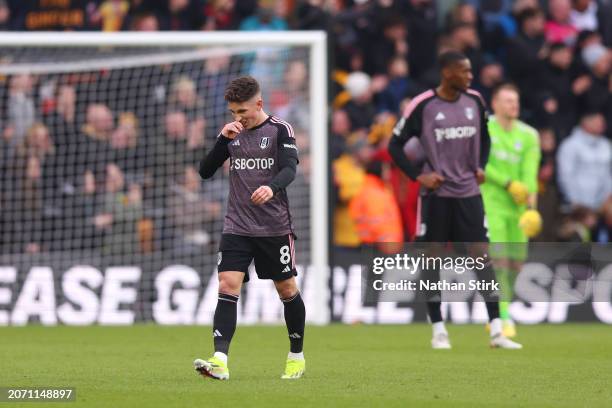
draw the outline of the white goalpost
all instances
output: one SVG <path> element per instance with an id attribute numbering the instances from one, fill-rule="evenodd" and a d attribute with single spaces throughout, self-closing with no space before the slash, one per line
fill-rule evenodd
<path id="1" fill-rule="evenodd" d="M 138 294 L 131 302 L 134 321 L 156 321 L 153 304 L 160 301 L 156 273 L 174 263 L 211 275 L 216 263 L 216 247 L 224 213 L 227 181 L 222 168 L 211 182 L 197 183 L 193 171 L 204 150 L 211 147 L 220 125 L 228 119 L 221 92 L 230 78 L 250 73 L 263 84 L 265 110 L 294 125 L 301 160 L 297 178 L 288 193 L 298 236 L 297 247 L 310 324 L 327 324 L 330 320 L 330 301 L 328 239 L 327 45 L 325 32 L 155 32 L 139 33 L 47 32 L 7 33 L 0 34 L 0 245 L 0 267 L 19 271 L 0 276 L 0 283 L 25 288 L 32 264 L 47 265 L 59 276 L 70 268 L 90 262 L 98 269 L 134 264 L 153 271 L 148 282 L 143 281 L 146 272 L 139 273 L 140 280 L 125 283 L 125 287 L 134 286 Z M 168 283 L 168 312 L 179 323 L 202 323 L 195 315 L 204 307 L 185 293 L 202 283 L 178 272 Z M 83 276 L 78 284 L 102 298 L 105 292 L 104 283 Z M 0 305 L 0 324 L 11 324 L 11 310 L 19 302 L 17 289 L 4 320 Z M 58 293 L 66 282 L 55 275 L 58 304 L 68 295 Z M 69 303 L 84 307 L 84 300 L 76 296 Z M 131 308 L 125 298 L 123 308 Z"/>

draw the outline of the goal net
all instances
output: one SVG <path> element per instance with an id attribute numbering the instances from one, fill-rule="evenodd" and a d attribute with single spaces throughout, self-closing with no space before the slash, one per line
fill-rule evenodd
<path id="1" fill-rule="evenodd" d="M 23 324 L 39 321 L 45 324 L 128 324 L 139 321 L 153 321 L 164 324 L 210 324 L 216 301 L 216 274 L 217 254 L 228 192 L 228 167 L 220 168 L 213 179 L 201 182 L 197 169 L 206 149 L 211 148 L 222 125 L 230 120 L 224 99 L 224 88 L 232 78 L 248 74 L 257 78 L 262 86 L 265 110 L 292 124 L 300 154 L 297 178 L 287 190 L 297 239 L 296 250 L 299 275 L 311 322 L 328 322 L 326 123 L 325 36 L 319 33 L 210 33 L 31 34 L 2 35 L 0 49 L 0 324 Z M 240 305 L 239 319 L 244 323 L 280 322 L 283 309 L 270 282 L 258 281 L 253 272 Z"/>

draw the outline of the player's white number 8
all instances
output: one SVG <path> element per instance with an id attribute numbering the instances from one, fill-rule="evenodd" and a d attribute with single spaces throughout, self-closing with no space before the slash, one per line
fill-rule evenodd
<path id="1" fill-rule="evenodd" d="M 287 264 L 290 262 L 291 258 L 289 247 L 290 246 L 286 245 L 280 248 L 280 255 L 281 253 L 280 262 L 283 264 Z"/>

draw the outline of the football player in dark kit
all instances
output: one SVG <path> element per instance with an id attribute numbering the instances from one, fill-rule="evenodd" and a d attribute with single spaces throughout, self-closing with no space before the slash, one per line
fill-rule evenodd
<path id="1" fill-rule="evenodd" d="M 479 186 L 484 180 L 484 171 L 490 148 L 490 140 L 487 128 L 487 114 L 484 101 L 478 92 L 469 89 L 473 76 L 469 59 L 461 52 L 449 51 L 439 55 L 439 65 L 441 72 L 441 84 L 435 89 L 429 90 L 415 97 L 408 106 L 393 131 L 393 135 L 389 145 L 389 151 L 394 161 L 411 179 L 419 181 L 421 185 L 420 218 L 417 222 L 419 241 L 437 243 L 457 242 L 468 243 L 488 243 L 488 236 L 483 205 Z M 490 347 L 513 349 L 518 349 L 523 347 L 502 335 L 502 323 L 499 317 L 499 304 L 495 293 L 484 293 L 490 324 Z M 451 349 L 451 344 L 441 315 L 441 305 L 438 292 L 435 298 L 430 297 L 427 304 L 429 317 L 433 327 L 432 347 L 436 349 Z M 403 148 L 411 137 L 417 137 L 423 150 L 424 162 L 422 170 L 409 160 Z M 490 260 L 481 272 L 483 276 L 495 277 Z M 467 247 L 478 252 L 487 246 L 474 244 Z M 433 270 L 434 275 L 439 280 L 439 270 Z"/>
<path id="2" fill-rule="evenodd" d="M 259 279 L 272 279 L 284 306 L 284 313 L 290 340 L 290 350 L 282 379 L 296 379 L 302 377 L 305 370 L 305 360 L 303 354 L 303 344 L 305 321 L 305 307 L 296 283 L 294 237 L 287 195 L 285 189 L 295 178 L 298 155 L 293 129 L 289 123 L 265 113 L 259 84 L 254 78 L 247 76 L 234 79 L 226 88 L 225 97 L 234 121 L 225 125 L 218 137 L 215 145 L 200 164 L 200 176 L 205 179 L 212 177 L 218 168 L 229 158 L 230 162 L 230 191 L 219 252 L 218 265 L 219 295 L 213 323 L 214 355 L 209 360 L 195 359 L 194 364 L 197 371 L 204 376 L 221 380 L 230 379 L 227 361 L 230 343 L 236 327 L 238 301 L 242 283 L 248 281 L 248 268 L 253 259 Z"/>

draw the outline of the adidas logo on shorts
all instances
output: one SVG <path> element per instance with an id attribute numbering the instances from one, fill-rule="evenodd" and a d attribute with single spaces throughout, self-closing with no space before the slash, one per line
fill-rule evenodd
<path id="1" fill-rule="evenodd" d="M 289 265 L 288 265 L 283 269 L 282 273 L 286 273 L 291 272 L 291 269 Z"/>

